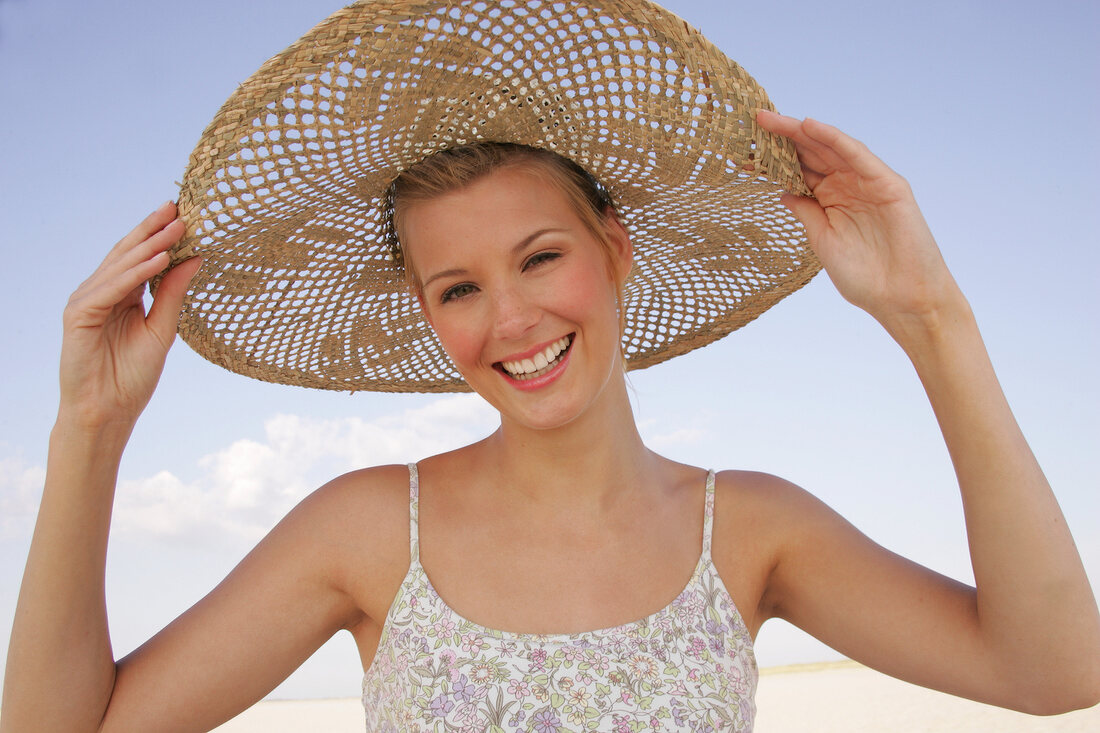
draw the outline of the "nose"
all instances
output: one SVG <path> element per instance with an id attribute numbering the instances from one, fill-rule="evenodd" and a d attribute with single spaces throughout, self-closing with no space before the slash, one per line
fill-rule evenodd
<path id="1" fill-rule="evenodd" d="M 494 289 L 490 299 L 492 312 L 493 336 L 501 340 L 512 340 L 519 339 L 538 323 L 542 312 L 532 300 L 517 287 L 510 285 Z"/>

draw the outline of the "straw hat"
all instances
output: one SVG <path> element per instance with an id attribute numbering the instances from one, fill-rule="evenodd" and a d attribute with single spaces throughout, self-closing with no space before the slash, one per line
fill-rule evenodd
<path id="1" fill-rule="evenodd" d="M 751 320 L 809 280 L 821 267 L 805 244 L 804 230 L 777 199 L 782 190 L 808 194 L 791 144 L 757 127 L 753 110 L 773 106 L 750 76 L 679 17 L 645 0 L 364 0 L 337 12 L 263 66 L 236 90 L 204 132 L 189 161 L 178 205 L 188 232 L 172 252 L 173 262 L 198 254 L 205 262 L 190 286 L 178 332 L 200 355 L 235 372 L 264 380 L 324 389 L 435 392 L 468 390 L 436 339 L 395 264 L 384 234 L 384 192 L 398 173 L 440 149 L 480 141 L 515 142 L 554 150 L 591 171 L 614 196 L 635 245 L 635 264 L 623 296 L 627 327 L 622 340 L 629 368 L 647 367 L 712 342 Z"/>

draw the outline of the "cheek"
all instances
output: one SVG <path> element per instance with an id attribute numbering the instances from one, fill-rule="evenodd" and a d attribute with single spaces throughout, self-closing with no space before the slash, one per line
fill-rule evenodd
<path id="1" fill-rule="evenodd" d="M 613 321 L 617 320 L 616 314 L 617 304 L 617 291 L 601 261 L 576 271 L 568 282 L 568 296 L 565 300 L 566 306 L 579 318 L 593 318 L 605 315 Z"/>
<path id="2" fill-rule="evenodd" d="M 434 314 L 432 320 L 433 329 L 444 350 L 461 372 L 464 365 L 476 359 L 482 348 L 479 332 L 474 326 L 473 319 L 456 317 L 450 314 L 444 314 L 441 318 L 438 314 Z"/>
<path id="3" fill-rule="evenodd" d="M 468 363 L 471 357 L 477 353 L 480 346 L 474 320 L 469 313 L 464 316 L 459 315 L 460 309 L 439 307 L 429 308 L 422 293 L 418 289 L 417 296 L 421 310 L 445 352 L 461 371 L 464 364 Z"/>

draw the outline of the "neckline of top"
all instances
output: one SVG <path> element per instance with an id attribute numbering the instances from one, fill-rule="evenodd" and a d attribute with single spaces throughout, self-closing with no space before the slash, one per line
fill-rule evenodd
<path id="1" fill-rule="evenodd" d="M 423 577 L 426 588 L 433 598 L 450 614 L 456 619 L 459 628 L 473 631 L 498 640 L 523 642 L 531 641 L 543 644 L 553 644 L 582 646 L 586 642 L 595 645 L 595 639 L 628 635 L 631 629 L 651 627 L 663 618 L 672 614 L 675 606 L 693 590 L 711 560 L 705 551 L 700 553 L 700 557 L 683 589 L 668 603 L 656 611 L 633 621 L 597 629 L 574 632 L 559 632 L 545 633 L 513 631 L 492 628 L 471 620 L 456 610 L 439 594 L 418 557 L 413 561 L 411 570 L 418 571 Z M 720 578 L 716 578 L 716 584 L 725 590 Z"/>
<path id="2" fill-rule="evenodd" d="M 712 532 L 715 485 L 715 470 L 708 470 L 705 484 L 704 521 L 700 554 L 691 574 L 681 591 L 670 601 L 658 610 L 633 621 L 597 629 L 574 632 L 539 633 L 501 630 L 478 623 L 460 613 L 438 593 L 420 559 L 419 546 L 419 478 L 417 465 L 413 462 L 409 465 L 410 477 L 410 509 L 413 552 L 409 572 L 402 589 L 417 570 L 423 577 L 426 588 L 445 610 L 455 617 L 462 627 L 499 640 L 534 641 L 539 643 L 580 644 L 591 642 L 593 638 L 611 637 L 627 634 L 631 629 L 651 626 L 672 613 L 675 606 L 691 592 L 706 568 L 713 565 L 711 557 Z M 714 573 L 716 586 L 728 596 L 728 592 L 717 573 Z"/>

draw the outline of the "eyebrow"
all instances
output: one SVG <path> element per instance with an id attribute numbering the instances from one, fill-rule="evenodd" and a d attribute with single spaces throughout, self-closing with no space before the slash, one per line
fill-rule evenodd
<path id="1" fill-rule="evenodd" d="M 532 233 L 516 244 L 511 250 L 512 254 L 516 254 L 523 250 L 540 237 L 549 233 L 564 232 L 568 229 L 560 228 L 543 228 Z M 421 288 L 426 290 L 429 284 L 438 279 L 447 277 L 458 276 L 467 274 L 468 270 L 461 268 L 452 268 L 434 274 L 422 283 Z"/>

